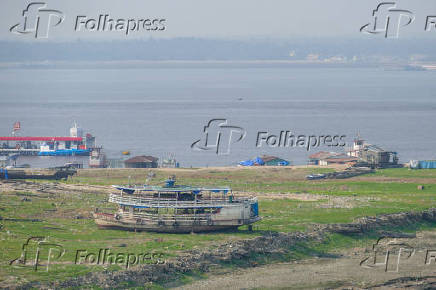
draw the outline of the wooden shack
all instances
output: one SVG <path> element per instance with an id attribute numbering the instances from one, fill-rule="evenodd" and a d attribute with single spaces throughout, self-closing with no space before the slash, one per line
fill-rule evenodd
<path id="1" fill-rule="evenodd" d="M 158 158 L 152 156 L 148 156 L 142 155 L 144 156 L 136 156 L 131 158 L 124 161 L 126 169 L 127 168 L 157 168 L 158 166 Z"/>

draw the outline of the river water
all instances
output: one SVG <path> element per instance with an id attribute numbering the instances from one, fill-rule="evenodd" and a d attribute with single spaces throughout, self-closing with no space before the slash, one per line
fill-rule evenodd
<path id="1" fill-rule="evenodd" d="M 291 161 L 295 164 L 305 164 L 309 154 L 322 150 L 343 150 L 326 146 L 310 149 L 298 147 L 283 147 L 256 146 L 258 131 L 280 136 L 280 131 L 288 130 L 297 135 L 344 135 L 348 147 L 358 132 L 369 142 L 399 153 L 400 160 L 406 162 L 411 159 L 435 159 L 436 84 L 436 71 L 391 71 L 375 68 L 354 68 L 250 67 L 159 67 L 150 68 L 94 69 L 0 69 L 0 136 L 9 136 L 14 121 L 21 121 L 21 136 L 61 136 L 69 134 L 69 129 L 75 120 L 83 128 L 97 137 L 97 143 L 103 146 L 109 158 L 120 158 L 122 151 L 129 150 L 134 155 L 151 155 L 161 158 L 172 152 L 183 167 L 234 165 L 238 162 L 264 154 L 275 155 Z M 212 118 L 226 119 L 228 125 L 240 127 L 247 132 L 244 139 L 231 145 L 229 155 L 217 155 L 215 149 L 199 151 L 192 150 L 191 143 L 203 137 L 203 129 Z M 18 163 L 29 163 L 33 166 L 53 166 L 76 161 L 76 158 L 31 157 L 18 159 Z"/>

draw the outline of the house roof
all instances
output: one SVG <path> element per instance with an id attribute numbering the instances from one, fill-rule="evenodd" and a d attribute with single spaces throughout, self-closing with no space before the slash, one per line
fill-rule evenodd
<path id="1" fill-rule="evenodd" d="M 280 160 L 284 160 L 278 157 L 274 156 L 263 155 L 262 157 L 261 155 L 261 159 L 265 162 L 267 162 L 279 159 Z"/>
<path id="2" fill-rule="evenodd" d="M 309 156 L 309 159 L 324 159 L 329 158 L 334 156 L 338 156 L 342 154 L 335 152 L 331 152 L 321 151 L 316 153 L 315 153 Z"/>
<path id="3" fill-rule="evenodd" d="M 358 158 L 354 157 L 350 157 L 346 155 L 342 154 L 341 155 L 333 156 L 325 159 L 325 161 L 326 161 L 330 163 L 338 163 L 353 162 L 358 161 Z"/>
<path id="4" fill-rule="evenodd" d="M 365 147 L 366 150 L 376 152 L 386 152 L 385 150 L 380 147 L 376 145 L 369 145 Z"/>
<path id="5" fill-rule="evenodd" d="M 142 155 L 144 156 L 136 156 L 129 159 L 125 160 L 125 163 L 148 163 L 157 162 L 158 158 L 152 156 L 148 156 Z"/>
<path id="6" fill-rule="evenodd" d="M 49 142 L 60 141 L 83 141 L 83 138 L 81 137 L 26 137 L 16 136 L 12 136 L 10 137 L 0 137 L 0 141 L 45 141 Z"/>

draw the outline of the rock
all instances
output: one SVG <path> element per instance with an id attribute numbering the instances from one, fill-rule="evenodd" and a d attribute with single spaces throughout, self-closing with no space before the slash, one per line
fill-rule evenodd
<path id="1" fill-rule="evenodd" d="M 381 237 L 388 238 L 416 238 L 416 234 L 415 233 L 411 233 L 395 232 L 381 231 L 378 233 L 381 239 Z"/>

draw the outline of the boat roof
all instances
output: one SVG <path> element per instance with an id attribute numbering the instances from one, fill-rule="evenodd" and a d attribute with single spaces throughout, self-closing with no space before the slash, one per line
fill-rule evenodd
<path id="1" fill-rule="evenodd" d="M 18 136 L 12 136 L 8 137 L 0 137 L 0 141 L 83 141 L 83 138 L 81 137 L 36 137 L 28 136 L 24 137 Z"/>
<path id="2" fill-rule="evenodd" d="M 141 186 L 125 187 L 127 186 L 112 185 L 115 189 L 126 191 L 135 191 L 156 192 L 175 193 L 190 192 L 194 194 L 198 194 L 201 192 L 206 191 L 204 192 L 226 193 L 232 190 L 228 187 L 210 187 L 212 188 L 204 187 L 194 187 L 186 185 L 178 185 L 170 187 L 160 186 L 147 185 Z"/>

